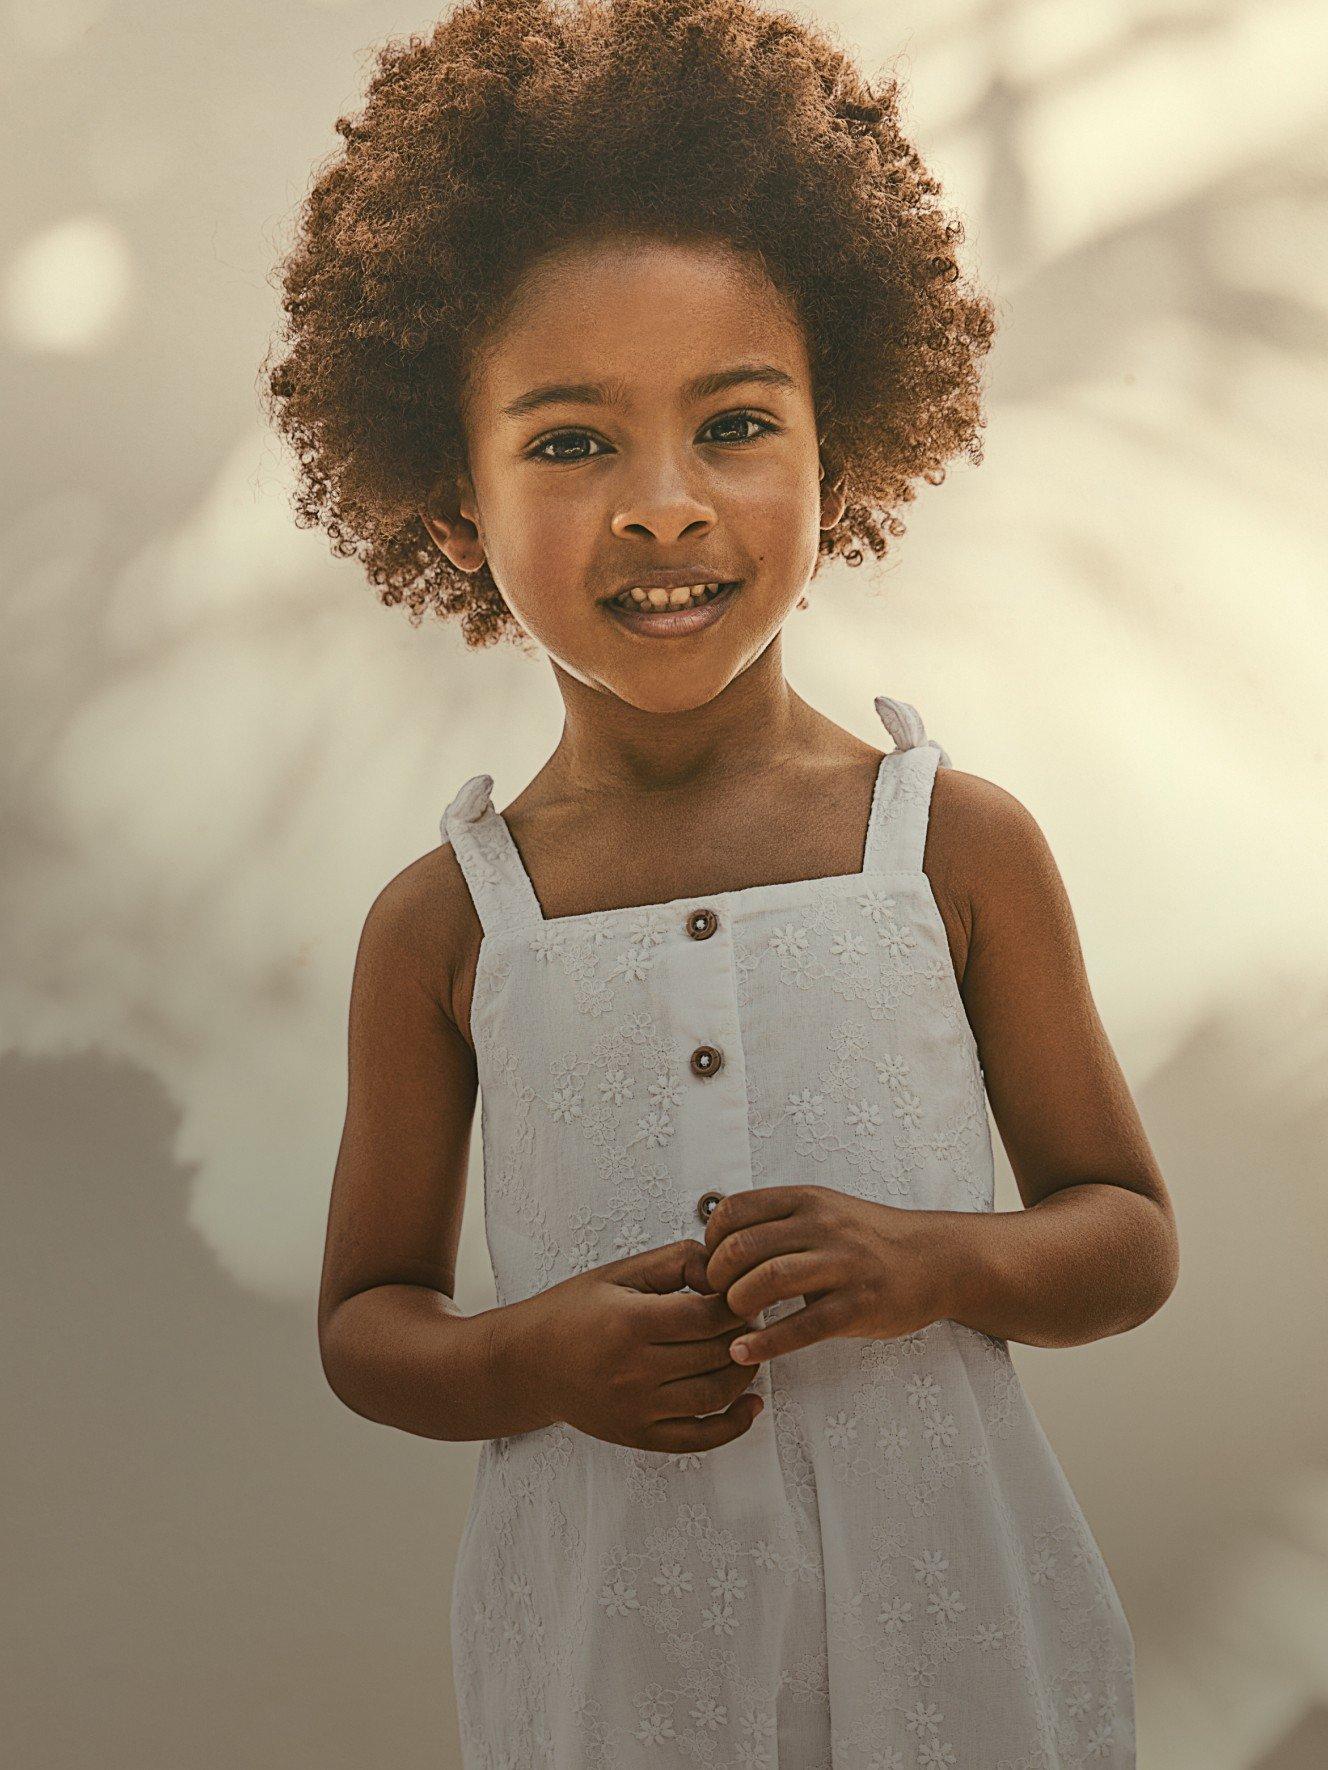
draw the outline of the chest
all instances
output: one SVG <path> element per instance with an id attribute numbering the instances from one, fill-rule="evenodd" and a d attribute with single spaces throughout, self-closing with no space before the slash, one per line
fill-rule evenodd
<path id="1" fill-rule="evenodd" d="M 814 886 L 831 877 L 851 877 L 862 856 L 850 857 L 838 876 L 826 872 L 823 849 L 820 868 L 795 878 L 772 864 L 769 878 L 741 886 L 722 883 L 726 876 L 724 867 L 690 865 L 649 878 L 619 879 L 620 891 L 605 891 L 603 879 L 599 896 L 606 899 L 602 920 L 597 912 L 588 919 L 576 911 L 555 911 L 535 933 L 555 946 L 566 944 L 566 935 L 585 930 L 602 945 L 628 930 L 622 919 L 623 906 L 650 905 L 668 902 L 706 904 L 723 895 L 747 902 L 754 892 L 771 887 L 790 888 L 808 881 Z M 924 866 L 947 960 L 957 988 L 961 988 L 967 960 L 971 918 L 953 882 L 948 879 L 939 849 L 929 868 Z M 483 931 L 473 912 L 457 930 L 455 957 L 445 984 L 455 1021 L 473 1052 L 476 1048 L 472 1023 Z M 665 895 L 657 895 L 652 878 L 665 880 Z M 570 949 L 575 952 L 583 943 L 573 939 Z M 592 894 L 583 891 L 577 902 Z"/>
<path id="2" fill-rule="evenodd" d="M 863 837 L 873 798 L 873 779 L 847 771 L 820 781 L 818 792 L 791 792 L 772 809 L 768 788 L 753 785 L 749 800 L 730 793 L 720 816 L 704 804 L 678 802 L 653 821 L 650 841 L 643 837 L 639 811 L 598 816 L 595 825 L 507 813 L 508 828 L 544 918 L 540 928 L 561 938 L 591 927 L 597 939 L 612 938 L 634 907 L 731 896 L 734 902 L 752 903 L 768 888 L 796 892 L 800 884 L 855 877 L 864 864 Z M 946 819 L 934 816 L 928 826 L 923 862 L 955 981 L 963 983 L 972 913 L 950 863 L 954 846 L 946 839 Z M 451 946 L 447 989 L 454 1020 L 474 1051 L 472 1017 L 483 930 L 472 909 L 457 928 Z"/>
<path id="3" fill-rule="evenodd" d="M 967 1198 L 982 1209 L 986 1172 L 972 1161 L 984 1126 L 980 1074 L 937 905 L 925 875 L 913 870 L 787 881 L 508 928 L 485 939 L 475 980 L 472 1021 L 482 1098 L 486 1225 L 506 1301 L 593 1265 L 699 1231 L 712 1195 L 801 1178 L 882 1202 L 944 1210 Z"/>

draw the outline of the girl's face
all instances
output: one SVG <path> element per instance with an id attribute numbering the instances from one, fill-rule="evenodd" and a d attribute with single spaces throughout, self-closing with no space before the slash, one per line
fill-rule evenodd
<path id="1" fill-rule="evenodd" d="M 454 500 L 421 513 L 431 535 L 457 567 L 472 571 L 485 561 L 517 621 L 571 677 L 646 711 L 678 711 L 708 702 L 764 652 L 806 587 L 818 558 L 818 530 L 838 522 L 845 500 L 822 480 L 809 363 L 800 323 L 759 266 L 724 246 L 616 236 L 567 246 L 541 260 L 521 282 L 510 319 L 474 365 L 462 412 L 469 463 Z M 679 568 L 689 583 L 738 582 L 685 630 L 653 635 L 635 629 L 609 606 L 614 593 Z"/>

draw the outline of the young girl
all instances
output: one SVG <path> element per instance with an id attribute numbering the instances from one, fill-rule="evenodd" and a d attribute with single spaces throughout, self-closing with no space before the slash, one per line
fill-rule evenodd
<path id="1" fill-rule="evenodd" d="M 1176 1283 L 1176 1236 L 1167 1192 L 1093 1002 L 1063 884 L 1036 822 L 1014 797 L 951 761 L 906 700 L 875 698 L 891 748 L 865 743 L 801 699 L 783 675 L 781 632 L 825 558 L 883 554 L 915 485 L 976 444 L 991 304 L 959 283 L 936 186 L 900 129 L 895 82 L 873 85 L 807 25 L 740 0 L 468 0 L 428 37 L 387 48 L 343 156 L 320 175 L 285 273 L 288 351 L 269 385 L 303 473 L 300 513 L 361 559 L 386 602 L 456 616 L 472 649 L 506 637 L 547 654 L 565 705 L 562 737 L 536 777 L 499 813 L 487 772 L 465 781 L 442 815 L 443 843 L 390 881 L 368 913 L 351 996 L 349 1104 L 332 1199 L 318 1328 L 328 1382 L 356 1413 L 426 1437 L 484 1441 L 455 1571 L 450 1620 L 463 1759 L 469 1770 L 707 1765 L 714 1770 L 1049 1770 L 1134 1764 L 1133 1639 L 1101 1554 L 1013 1370 L 1006 1341 L 1067 1347 L 1141 1324 Z M 451 1300 L 476 1093 L 482 1102 L 485 1225 L 498 1305 L 468 1317 Z M 1027 1209 L 996 1214 L 984 1084 Z"/>

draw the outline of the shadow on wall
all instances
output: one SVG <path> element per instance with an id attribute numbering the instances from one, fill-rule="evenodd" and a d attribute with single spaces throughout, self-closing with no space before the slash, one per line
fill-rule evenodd
<path id="1" fill-rule="evenodd" d="M 456 1735 L 447 1627 L 451 1563 L 473 1470 L 474 1447 L 426 1444 L 358 1420 L 327 1389 L 319 1363 L 312 1305 L 275 1305 L 234 1286 L 185 1220 L 189 1178 L 169 1158 L 176 1120 L 159 1089 L 130 1068 L 83 1054 L 53 1062 L 6 1058 L 0 1065 L 0 1119 L 6 1127 L 4 1273 L 9 1342 L 25 1352 L 4 1362 L 11 1473 L 4 1514 L 23 1523 L 8 1535 L 6 1759 L 29 1770 L 136 1770 L 169 1763 L 195 1770 L 362 1770 L 368 1766 L 439 1770 Z"/>
<path id="2" fill-rule="evenodd" d="M 1315 1704 L 1269 1753 L 1259 1758 L 1250 1770 L 1320 1770 L 1328 1761 L 1328 1706 L 1321 1702 Z"/>

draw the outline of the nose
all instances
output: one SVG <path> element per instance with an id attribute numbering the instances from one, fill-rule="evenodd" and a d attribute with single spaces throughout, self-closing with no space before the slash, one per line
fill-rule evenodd
<path id="1" fill-rule="evenodd" d="M 627 513 L 615 517 L 613 524 L 614 532 L 624 536 L 649 537 L 663 544 L 685 537 L 689 538 L 707 533 L 714 523 L 713 511 L 694 512 L 692 508 L 684 508 L 674 505 L 667 508 L 654 508 L 647 512 Z"/>
<path id="2" fill-rule="evenodd" d="M 614 534 L 639 538 L 647 536 L 662 544 L 681 538 L 706 533 L 718 518 L 713 504 L 691 477 L 666 463 L 653 473 L 646 469 L 634 475 L 632 485 L 624 490 L 612 519 Z"/>

